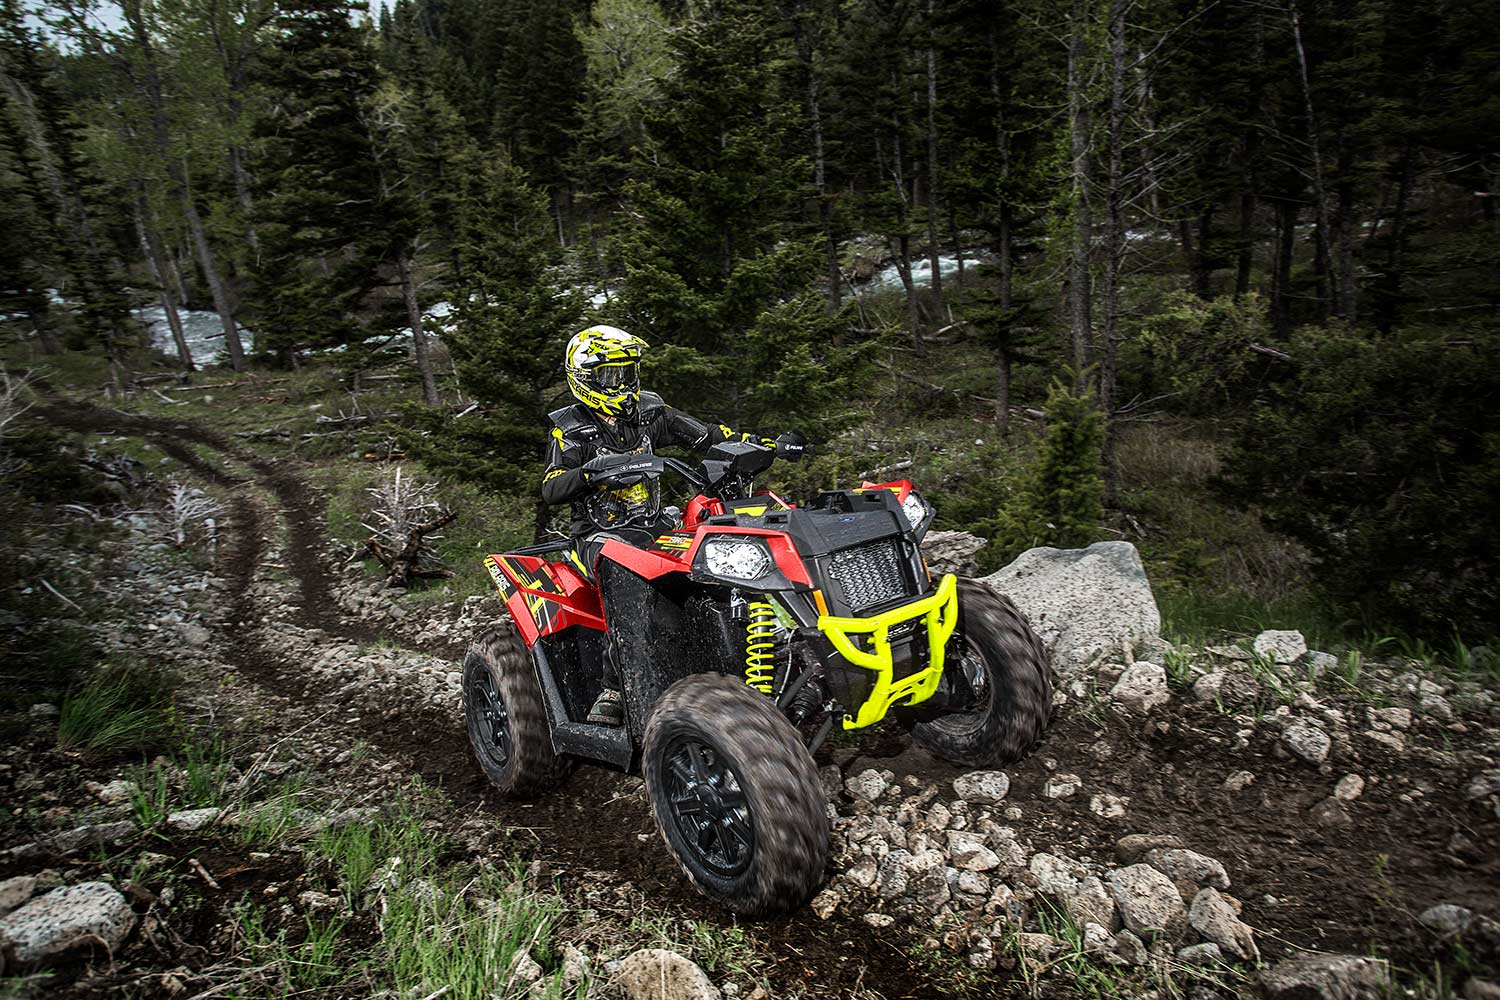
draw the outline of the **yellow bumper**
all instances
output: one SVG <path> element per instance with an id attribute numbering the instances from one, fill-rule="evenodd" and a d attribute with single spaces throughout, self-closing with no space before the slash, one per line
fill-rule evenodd
<path id="1" fill-rule="evenodd" d="M 949 574 L 944 576 L 934 594 L 898 608 L 865 618 L 820 616 L 816 624 L 840 654 L 853 665 L 873 671 L 876 676 L 870 695 L 854 716 L 844 715 L 843 726 L 846 730 L 866 727 L 882 720 L 893 704 L 915 705 L 929 698 L 935 690 L 942 674 L 946 644 L 958 622 L 956 576 Z M 890 628 L 923 616 L 926 620 L 930 664 L 919 672 L 893 681 L 893 656 L 889 636 Z M 855 645 L 850 636 L 858 634 L 871 635 L 873 651 L 865 651 Z"/>

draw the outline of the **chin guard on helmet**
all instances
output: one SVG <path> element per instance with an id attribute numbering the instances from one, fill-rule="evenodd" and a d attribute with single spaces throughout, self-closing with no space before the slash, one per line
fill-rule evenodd
<path id="1" fill-rule="evenodd" d="M 646 342 L 617 328 L 606 326 L 595 326 L 579 332 L 568 343 L 565 362 L 567 381 L 574 396 L 587 407 L 607 417 L 633 419 L 636 414 L 640 397 L 639 362 Z"/>

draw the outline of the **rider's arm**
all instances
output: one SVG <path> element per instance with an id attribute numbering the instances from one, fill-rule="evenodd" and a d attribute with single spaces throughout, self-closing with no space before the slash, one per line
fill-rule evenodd
<path id="1" fill-rule="evenodd" d="M 541 492 L 544 502 L 551 505 L 567 503 L 588 491 L 586 472 L 580 467 L 583 449 L 577 446 L 568 447 L 561 429 L 554 427 L 546 456 L 547 466 L 542 479 Z"/>
<path id="2" fill-rule="evenodd" d="M 678 409 L 668 406 L 666 410 L 665 428 L 669 439 L 661 442 L 665 446 L 683 446 L 700 453 L 705 452 L 714 445 L 728 441 L 740 441 L 762 444 L 768 443 L 756 434 L 734 432 L 727 424 L 707 424 Z"/>

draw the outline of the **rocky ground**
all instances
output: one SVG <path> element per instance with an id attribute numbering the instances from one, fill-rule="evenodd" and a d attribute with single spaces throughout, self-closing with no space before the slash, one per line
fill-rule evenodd
<path id="1" fill-rule="evenodd" d="M 1049 642 L 1058 676 L 1053 727 L 1033 757 L 1008 771 L 965 772 L 927 756 L 894 728 L 827 746 L 818 757 L 833 816 L 834 851 L 826 887 L 805 911 L 780 921 L 741 926 L 696 898 L 665 859 L 638 779 L 587 769 L 535 804 L 498 802 L 469 758 L 458 708 L 458 662 L 468 638 L 497 620 L 493 598 L 443 604 L 380 588 L 327 543 L 320 501 L 294 464 L 267 461 L 204 430 L 73 405 L 49 416 L 76 429 L 149 441 L 191 470 L 229 514 L 217 555 L 185 558 L 140 518 L 120 520 L 47 558 L 66 561 L 95 643 L 118 654 L 170 666 L 179 681 L 174 709 L 200 741 L 217 732 L 225 752 L 165 754 L 149 765 L 56 749 L 57 706 L 39 704 L 6 721 L 17 738 L 0 761 L 8 817 L 0 860 L 0 936 L 10 991 L 52 996 L 429 995 L 436 975 L 305 984 L 272 967 L 270 940 L 306 956 L 327 927 L 341 927 L 340 948 L 371 950 L 398 934 L 402 906 L 435 899 L 482 922 L 499 912 L 532 914 L 537 933 L 496 944 L 495 994 L 659 996 L 1273 996 L 1500 995 L 1500 702 L 1479 678 L 1440 673 L 1429 664 L 1322 654 L 1292 632 L 1266 633 L 1240 646 L 1180 650 L 1163 641 L 1140 563 L 1121 542 L 1065 554 L 1040 549 L 995 576 Z M 362 879 L 351 883 L 343 830 L 399 828 L 443 844 L 418 871 L 409 839 L 370 843 Z M 938 538 L 932 557 L 963 562 L 964 538 Z"/>

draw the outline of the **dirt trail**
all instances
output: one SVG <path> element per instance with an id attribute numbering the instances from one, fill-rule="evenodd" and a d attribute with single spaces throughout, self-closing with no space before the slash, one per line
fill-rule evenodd
<path id="1" fill-rule="evenodd" d="M 50 423 L 80 432 L 122 434 L 143 438 L 211 483 L 236 490 L 230 504 L 230 616 L 220 637 L 228 659 L 241 673 L 272 694 L 317 709 L 327 708 L 331 690 L 308 689 L 309 676 L 249 637 L 249 624 L 265 616 L 251 592 L 256 570 L 267 556 L 268 512 L 285 527 L 286 543 L 280 555 L 297 588 L 294 623 L 349 643 L 385 642 L 411 651 L 458 658 L 462 649 L 418 648 L 389 628 L 346 618 L 334 596 L 335 579 L 321 559 L 327 546 L 321 498 L 284 461 L 272 462 L 210 430 L 191 423 L 124 413 L 75 402 L 56 402 L 39 408 Z M 513 804 L 496 798 L 471 757 L 458 705 L 449 713 L 418 704 L 391 704 L 386 719 L 357 727 L 331 721 L 330 728 L 348 728 L 350 739 L 371 743 L 450 796 L 459 813 L 492 816 L 502 837 L 510 830 L 526 830 L 535 836 L 513 838 L 514 848 L 526 858 L 543 862 L 567 894 L 586 895 L 591 878 L 630 882 L 656 908 L 681 918 L 727 928 L 735 921 L 692 891 L 668 862 L 634 780 L 592 768 L 580 769 L 561 790 L 534 803 Z M 784 919 L 742 926 L 770 967 L 767 978 L 781 991 L 801 990 L 810 996 L 848 996 L 858 985 L 893 1000 L 941 995 L 949 987 L 910 953 L 910 937 L 902 930 L 879 931 L 844 913 L 822 921 L 805 909 Z M 201 445 L 251 472 L 245 477 L 206 460 L 186 443 Z M 264 489 L 276 507 L 270 513 L 246 488 Z"/>

